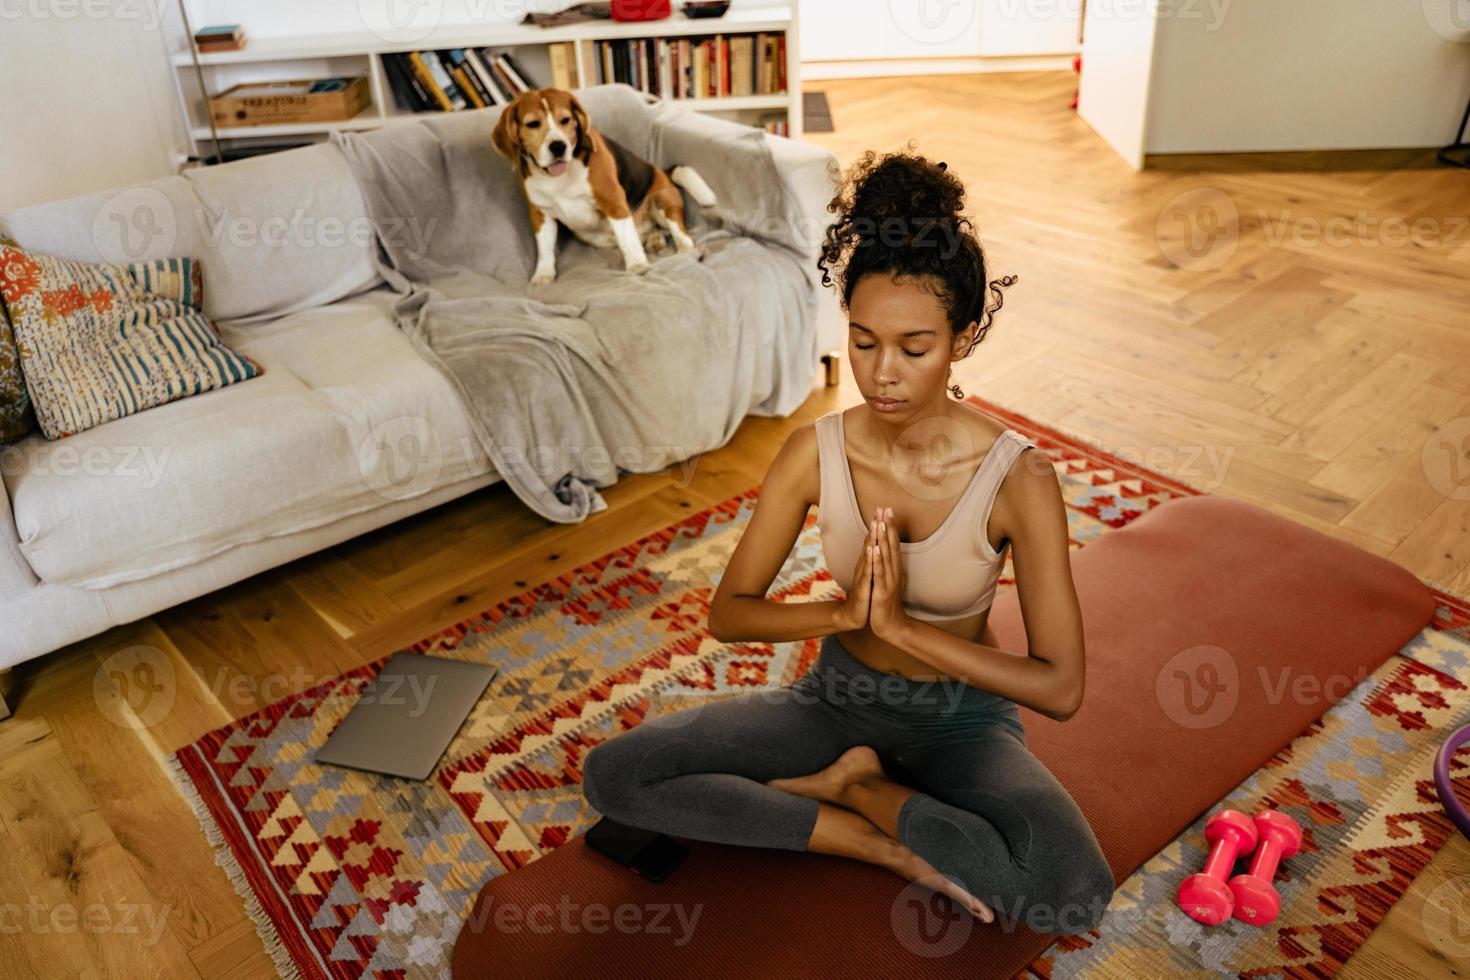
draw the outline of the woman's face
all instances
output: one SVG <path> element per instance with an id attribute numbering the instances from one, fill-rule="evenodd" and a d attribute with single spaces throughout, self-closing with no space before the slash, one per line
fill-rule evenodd
<path id="1" fill-rule="evenodd" d="M 858 386 L 871 407 L 883 417 L 909 418 L 938 398 L 943 398 L 953 354 L 962 351 L 968 332 L 955 339 L 941 301 L 913 279 L 898 279 L 885 275 L 871 274 L 863 276 L 854 288 L 849 304 L 849 354 Z M 897 405 L 885 409 L 882 399 L 897 399 Z"/>

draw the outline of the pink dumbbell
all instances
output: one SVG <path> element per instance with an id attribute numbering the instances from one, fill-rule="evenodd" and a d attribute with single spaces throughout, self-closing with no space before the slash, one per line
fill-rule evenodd
<path id="1" fill-rule="evenodd" d="M 1280 910 L 1280 898 L 1272 883 L 1279 861 L 1297 854 L 1304 837 L 1300 827 L 1291 817 L 1278 811 L 1267 809 L 1256 814 L 1254 820 L 1260 840 L 1259 847 L 1252 857 L 1249 871 L 1235 876 L 1228 884 L 1235 901 L 1234 918 L 1261 927 L 1275 920 Z"/>
<path id="2" fill-rule="evenodd" d="M 1257 841 L 1257 824 L 1243 813 L 1227 809 L 1217 813 L 1207 823 L 1205 838 L 1213 845 L 1204 870 L 1185 879 L 1178 890 L 1177 899 L 1184 912 L 1196 920 L 1209 925 L 1217 925 L 1230 917 L 1235 906 L 1235 897 L 1225 881 L 1238 855 L 1251 852 Z"/>

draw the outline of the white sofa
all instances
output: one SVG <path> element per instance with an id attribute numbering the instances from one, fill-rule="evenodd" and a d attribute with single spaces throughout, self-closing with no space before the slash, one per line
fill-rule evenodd
<path id="1" fill-rule="evenodd" d="M 322 143 L 0 215 L 0 232 L 25 248 L 85 261 L 129 261 L 190 254 L 203 260 L 205 307 L 228 344 L 265 365 L 263 377 L 158 407 L 52 443 L 35 433 L 0 454 L 0 670 L 495 483 L 500 478 L 473 436 L 465 409 L 448 381 L 418 355 L 390 318 L 391 293 L 375 269 L 361 197 L 338 148 Z M 823 149 L 773 136 L 768 139 L 788 190 L 797 196 L 812 228 L 821 229 L 835 185 L 833 157 Z M 818 284 L 814 240 L 810 274 L 819 291 L 818 351 L 841 348 L 845 322 L 834 294 Z M 820 362 L 812 364 L 814 380 L 828 380 Z"/>

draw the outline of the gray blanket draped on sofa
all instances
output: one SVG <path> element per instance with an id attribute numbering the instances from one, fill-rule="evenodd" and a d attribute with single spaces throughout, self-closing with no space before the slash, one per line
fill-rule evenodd
<path id="1" fill-rule="evenodd" d="M 809 396 L 817 362 L 816 293 L 805 266 L 814 261 L 814 239 L 782 183 L 763 132 L 655 101 L 625 85 L 601 85 L 576 92 L 596 128 L 659 165 L 689 164 L 699 171 L 720 199 L 708 212 L 686 196 L 687 224 L 704 253 L 649 252 L 652 268 L 642 276 L 627 273 L 619 251 L 589 248 L 563 231 L 554 284 L 530 286 L 536 250 L 519 181 L 489 142 L 498 108 L 444 114 L 368 132 L 333 134 L 352 167 L 378 238 L 377 261 L 387 282 L 401 294 L 394 307 L 400 324 L 426 358 L 452 379 L 471 414 L 481 444 L 514 493 L 551 522 L 574 523 L 608 506 L 597 490 L 615 484 L 620 472 L 654 472 L 729 441 L 746 415 L 787 416 Z"/>

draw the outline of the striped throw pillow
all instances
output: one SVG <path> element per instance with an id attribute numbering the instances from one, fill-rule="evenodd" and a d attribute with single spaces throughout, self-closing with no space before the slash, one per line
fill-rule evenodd
<path id="1" fill-rule="evenodd" d="M 120 265 L 85 263 L 31 252 L 0 244 L 0 286 L 14 331 L 20 361 L 38 424 L 47 439 L 57 439 L 168 402 L 249 379 L 263 373 L 262 366 L 224 346 L 210 320 L 203 313 L 200 263 L 188 257 Z"/>

